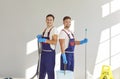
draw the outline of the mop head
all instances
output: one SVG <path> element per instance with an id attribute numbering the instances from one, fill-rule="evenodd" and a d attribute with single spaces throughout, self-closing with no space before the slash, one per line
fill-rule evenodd
<path id="1" fill-rule="evenodd" d="M 72 71 L 67 70 L 63 71 L 65 70 L 58 70 L 60 71 L 56 71 L 56 73 L 57 77 L 55 78 L 60 79 L 74 79 L 74 75 Z"/>

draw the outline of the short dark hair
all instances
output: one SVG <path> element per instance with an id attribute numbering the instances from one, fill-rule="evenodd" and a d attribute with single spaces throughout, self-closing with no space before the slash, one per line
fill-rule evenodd
<path id="1" fill-rule="evenodd" d="M 55 18 L 54 15 L 50 14 L 49 14 L 45 17 L 47 18 L 48 17 L 52 17 L 54 21 Z"/>
<path id="2" fill-rule="evenodd" d="M 67 19 L 70 19 L 71 21 L 71 17 L 69 16 L 65 16 L 63 19 L 63 21 Z"/>

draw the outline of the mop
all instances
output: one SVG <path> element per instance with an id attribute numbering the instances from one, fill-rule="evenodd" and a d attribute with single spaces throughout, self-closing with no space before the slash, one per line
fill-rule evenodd
<path id="1" fill-rule="evenodd" d="M 37 76 L 39 78 L 40 66 L 40 62 L 41 52 L 40 48 L 41 50 L 40 44 L 42 44 L 37 41 L 38 47 L 38 60 L 36 73 L 33 75 L 34 76 L 29 79 L 33 79 Z"/>
<path id="2" fill-rule="evenodd" d="M 87 79 L 87 44 L 85 44 L 85 79 Z M 87 27 L 85 30 L 85 38 L 87 38 Z"/>

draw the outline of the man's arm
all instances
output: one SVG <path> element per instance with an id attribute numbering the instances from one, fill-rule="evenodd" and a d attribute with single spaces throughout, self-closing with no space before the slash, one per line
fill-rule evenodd
<path id="1" fill-rule="evenodd" d="M 88 40 L 89 39 L 85 38 L 79 41 L 75 41 L 75 45 L 80 45 L 84 44 L 88 42 Z"/>
<path id="2" fill-rule="evenodd" d="M 58 35 L 56 34 L 55 33 L 52 37 L 52 40 L 46 40 L 46 43 L 51 44 L 55 44 L 53 45 L 57 44 Z"/>
<path id="3" fill-rule="evenodd" d="M 75 45 L 80 45 L 80 41 L 75 41 Z"/>
<path id="4" fill-rule="evenodd" d="M 64 53 L 65 51 L 65 39 L 59 39 L 60 47 L 61 49 L 61 53 Z"/>

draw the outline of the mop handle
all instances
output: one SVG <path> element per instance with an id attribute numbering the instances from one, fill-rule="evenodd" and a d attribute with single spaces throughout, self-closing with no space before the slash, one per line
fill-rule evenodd
<path id="1" fill-rule="evenodd" d="M 66 72 L 66 66 L 68 65 L 64 64 L 64 75 L 66 74 L 65 70 Z"/>
<path id="2" fill-rule="evenodd" d="M 87 79 L 87 72 L 86 74 L 87 68 L 87 44 L 85 44 L 85 79 Z M 85 38 L 87 38 L 87 28 L 85 28 Z"/>
<path id="3" fill-rule="evenodd" d="M 37 39 L 38 51 L 38 60 L 36 73 L 29 79 L 34 79 L 36 75 L 37 77 L 39 74 L 39 70 L 40 62 L 39 64 L 40 59 L 39 61 L 40 57 L 40 52 L 41 54 L 40 49 L 40 44 L 38 40 Z"/>
<path id="4" fill-rule="evenodd" d="M 87 27 L 85 30 L 85 39 L 87 36 Z"/>

